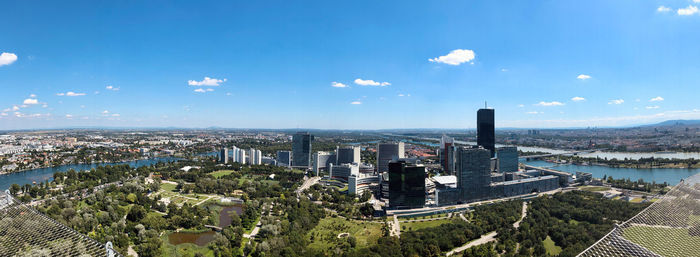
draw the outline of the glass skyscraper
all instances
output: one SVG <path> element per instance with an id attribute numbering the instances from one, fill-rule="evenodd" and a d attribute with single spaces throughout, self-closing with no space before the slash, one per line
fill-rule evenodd
<path id="1" fill-rule="evenodd" d="M 312 148 L 311 144 L 313 140 L 313 136 L 306 132 L 299 132 L 293 135 L 292 150 L 292 166 L 299 167 L 310 167 L 311 163 L 311 154 Z"/>
<path id="2" fill-rule="evenodd" d="M 389 187 L 389 207 L 393 209 L 418 208 L 425 206 L 425 167 L 422 165 L 409 164 L 404 161 L 393 161 L 388 163 Z"/>
<path id="3" fill-rule="evenodd" d="M 479 109 L 477 113 L 477 144 L 490 151 L 490 156 L 494 158 L 495 150 L 495 134 L 494 109 Z"/>

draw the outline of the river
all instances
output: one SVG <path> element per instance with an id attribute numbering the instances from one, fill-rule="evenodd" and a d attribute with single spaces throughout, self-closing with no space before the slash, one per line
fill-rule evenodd
<path id="1" fill-rule="evenodd" d="M 592 173 L 593 177 L 600 178 L 607 175 L 617 179 L 622 178 L 629 178 L 634 181 L 638 180 L 640 178 L 647 182 L 652 182 L 661 183 L 666 182 L 671 185 L 676 185 L 679 181 L 695 174 L 700 173 L 700 168 L 690 169 L 668 168 L 615 168 L 606 166 L 588 165 L 581 165 L 567 164 L 559 165 L 541 160 L 523 161 L 521 159 L 521 162 L 529 165 L 541 167 L 550 167 L 553 169 L 571 173 L 573 174 L 577 171 Z"/>
<path id="2" fill-rule="evenodd" d="M 171 157 L 156 157 L 148 159 L 129 161 L 125 162 L 109 163 L 77 164 L 71 164 L 45 168 L 41 168 L 23 171 L 0 175 L 0 189 L 4 190 L 8 188 L 13 184 L 20 184 L 18 185 L 31 184 L 34 182 L 38 183 L 53 179 L 53 174 L 56 172 L 64 172 L 72 169 L 79 171 L 89 170 L 101 166 L 127 164 L 135 168 L 143 166 L 148 166 L 160 162 L 176 161 L 179 158 Z"/>

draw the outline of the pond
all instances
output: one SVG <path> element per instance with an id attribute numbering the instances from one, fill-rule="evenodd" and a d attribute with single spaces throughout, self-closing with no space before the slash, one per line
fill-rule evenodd
<path id="1" fill-rule="evenodd" d="M 232 220 L 231 216 L 235 213 L 238 215 L 241 215 L 243 211 L 243 206 L 241 205 L 234 205 L 232 206 L 226 206 L 220 211 L 219 216 L 219 227 L 225 228 L 226 227 L 230 225 L 231 225 Z"/>
<path id="2" fill-rule="evenodd" d="M 168 235 L 168 239 L 171 245 L 176 245 L 188 243 L 194 244 L 198 246 L 205 246 L 214 239 L 214 235 L 218 232 L 210 231 L 204 232 L 175 232 Z"/>
<path id="3" fill-rule="evenodd" d="M 210 242 L 214 240 L 214 235 L 218 232 L 212 231 L 207 231 L 203 232 L 175 232 L 168 235 L 168 240 L 170 244 L 175 245 L 183 244 L 188 243 L 194 244 L 198 246 L 206 246 Z M 219 212 L 219 227 L 224 228 L 231 224 L 231 216 L 235 213 L 239 215 L 243 213 L 243 205 L 233 205 L 231 206 L 224 206 Z"/>

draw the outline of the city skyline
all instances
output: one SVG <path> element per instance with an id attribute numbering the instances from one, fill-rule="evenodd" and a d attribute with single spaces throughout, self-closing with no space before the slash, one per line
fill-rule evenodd
<path id="1" fill-rule="evenodd" d="M 692 33 L 700 24 L 697 2 L 685 0 L 643 2 L 619 1 L 523 3 L 477 2 L 453 3 L 388 2 L 316 3 L 303 6 L 285 2 L 231 3 L 212 1 L 192 3 L 107 3 L 92 5 L 80 2 L 62 3 L 8 3 L 0 24 L 5 24 L 0 42 L 0 84 L 4 94 L 0 99 L 0 130 L 95 127 L 262 128 L 310 128 L 327 129 L 476 128 L 476 110 L 485 104 L 496 109 L 496 128 L 614 127 L 639 125 L 677 119 L 700 119 L 700 108 L 694 98 L 700 78 L 698 34 Z"/>

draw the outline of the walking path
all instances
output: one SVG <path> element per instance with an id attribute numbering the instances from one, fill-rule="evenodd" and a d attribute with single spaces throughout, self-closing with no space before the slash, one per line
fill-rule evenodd
<path id="1" fill-rule="evenodd" d="M 464 245 L 456 248 L 446 253 L 447 257 L 452 255 L 463 251 L 471 247 L 480 245 L 495 241 L 496 241 L 497 232 L 495 231 L 490 232 L 490 233 L 483 235 L 479 238 Z M 512 225 L 515 229 L 519 228 L 520 224 L 527 214 L 527 206 L 528 208 L 527 202 L 523 202 L 523 205 L 521 214 L 521 218 Z M 460 217 L 466 221 L 467 221 L 465 217 L 460 213 Z"/>

